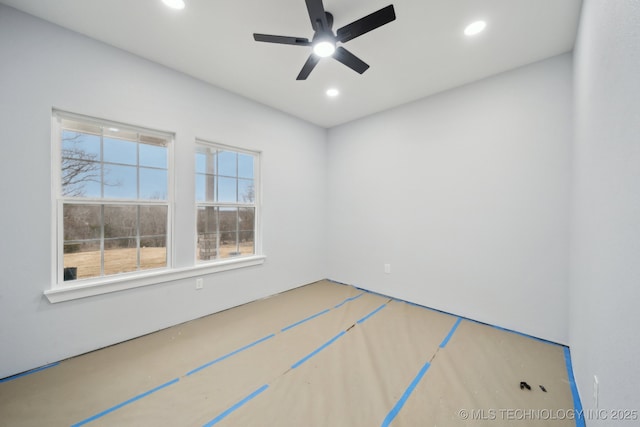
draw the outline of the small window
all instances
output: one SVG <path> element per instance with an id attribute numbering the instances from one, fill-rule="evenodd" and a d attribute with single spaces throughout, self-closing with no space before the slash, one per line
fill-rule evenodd
<path id="1" fill-rule="evenodd" d="M 98 279 L 102 277 L 168 267 L 169 263 L 169 221 L 171 216 L 170 171 L 169 167 L 171 134 L 60 112 L 54 112 L 55 142 L 59 154 L 55 165 L 57 189 L 58 237 L 57 241 L 58 253 L 57 271 L 58 283 L 87 279 Z"/>
<path id="2" fill-rule="evenodd" d="M 259 156 L 256 152 L 246 151 L 197 140 L 195 165 L 196 173 L 197 244 L 196 255 L 197 261 L 206 261 L 219 260 L 256 254 L 258 232 L 257 227 L 258 222 L 257 199 Z"/>

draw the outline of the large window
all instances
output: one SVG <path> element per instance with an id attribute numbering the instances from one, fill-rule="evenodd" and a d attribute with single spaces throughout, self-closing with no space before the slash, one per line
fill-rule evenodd
<path id="1" fill-rule="evenodd" d="M 56 189 L 57 197 L 57 283 L 86 279 L 99 279 L 106 276 L 167 267 L 170 241 L 171 193 L 170 147 L 173 138 L 171 134 L 60 112 L 54 112 L 54 122 L 57 165 Z"/>
<path id="2" fill-rule="evenodd" d="M 196 260 L 201 261 L 218 260 L 256 254 L 257 221 L 258 215 L 257 209 L 258 167 L 259 153 L 198 141 L 196 152 L 196 179 L 197 237 Z"/>

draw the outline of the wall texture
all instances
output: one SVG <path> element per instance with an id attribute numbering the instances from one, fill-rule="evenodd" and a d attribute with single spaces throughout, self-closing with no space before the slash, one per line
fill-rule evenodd
<path id="1" fill-rule="evenodd" d="M 638 387 L 640 380 L 640 341 L 636 335 L 640 322 L 640 148 L 640 2 L 633 0 L 585 0 L 583 8 L 575 54 L 575 126 L 572 240 L 570 339 L 577 381 L 585 408 L 594 409 L 593 376 L 597 374 L 599 381 L 599 409 L 640 409 Z M 589 425 L 614 425 L 613 420 L 588 420 Z M 630 425 L 634 423 L 627 421 L 619 425 Z"/>
<path id="2" fill-rule="evenodd" d="M 328 252 L 329 278 L 565 344 L 568 340 L 568 272 L 571 115 L 571 56 L 567 54 L 534 64 L 329 130 L 328 179 Z M 383 265 L 389 263 L 392 273 L 384 274 Z"/>
<path id="3" fill-rule="evenodd" d="M 317 127 L 124 52 L 0 5 L 0 175 L 3 202 L 0 213 L 0 263 L 3 272 L 0 285 L 0 378 L 292 288 L 325 277 L 325 242 L 326 130 Z M 195 137 L 262 151 L 264 251 L 268 258 L 263 266 L 205 276 L 204 290 L 195 292 L 193 279 L 163 284 L 51 305 L 42 294 L 51 286 L 51 157 L 51 109 L 55 108 L 176 133 L 175 156 L 177 203 L 175 223 L 176 267 L 193 265 L 195 218 L 194 195 L 194 143 Z"/>

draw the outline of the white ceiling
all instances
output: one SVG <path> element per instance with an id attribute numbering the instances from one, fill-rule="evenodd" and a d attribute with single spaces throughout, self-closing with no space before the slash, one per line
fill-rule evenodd
<path id="1" fill-rule="evenodd" d="M 325 9 L 335 16 L 334 30 L 389 4 L 394 4 L 397 17 L 394 21 L 343 45 L 371 66 L 362 76 L 330 58 L 323 59 L 306 81 L 296 81 L 296 77 L 310 52 L 311 48 L 254 42 L 253 32 L 309 38 L 313 35 L 304 0 L 185 0 L 186 8 L 180 11 L 168 9 L 160 0 L 0 0 L 0 2 L 187 74 L 324 127 L 331 127 L 454 87 L 568 51 L 573 50 L 582 0 L 324 0 Z M 486 30 L 474 38 L 464 37 L 463 32 L 466 25 L 480 18 L 488 23 Z M 326 98 L 325 90 L 335 86 L 342 92 L 338 98 Z"/>

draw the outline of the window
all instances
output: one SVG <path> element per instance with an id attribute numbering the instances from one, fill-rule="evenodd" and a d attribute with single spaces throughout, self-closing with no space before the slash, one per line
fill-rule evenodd
<path id="1" fill-rule="evenodd" d="M 196 159 L 196 183 L 197 237 L 196 260 L 201 261 L 219 260 L 257 254 L 256 243 L 258 218 L 257 199 L 259 157 L 257 153 L 205 142 L 197 140 Z"/>
<path id="2" fill-rule="evenodd" d="M 119 274 L 169 267 L 168 249 L 170 241 L 171 191 L 170 149 L 173 135 L 166 133 L 55 111 L 54 116 L 54 141 L 57 153 L 56 177 L 57 227 L 57 283 L 88 279 L 96 279 Z"/>

